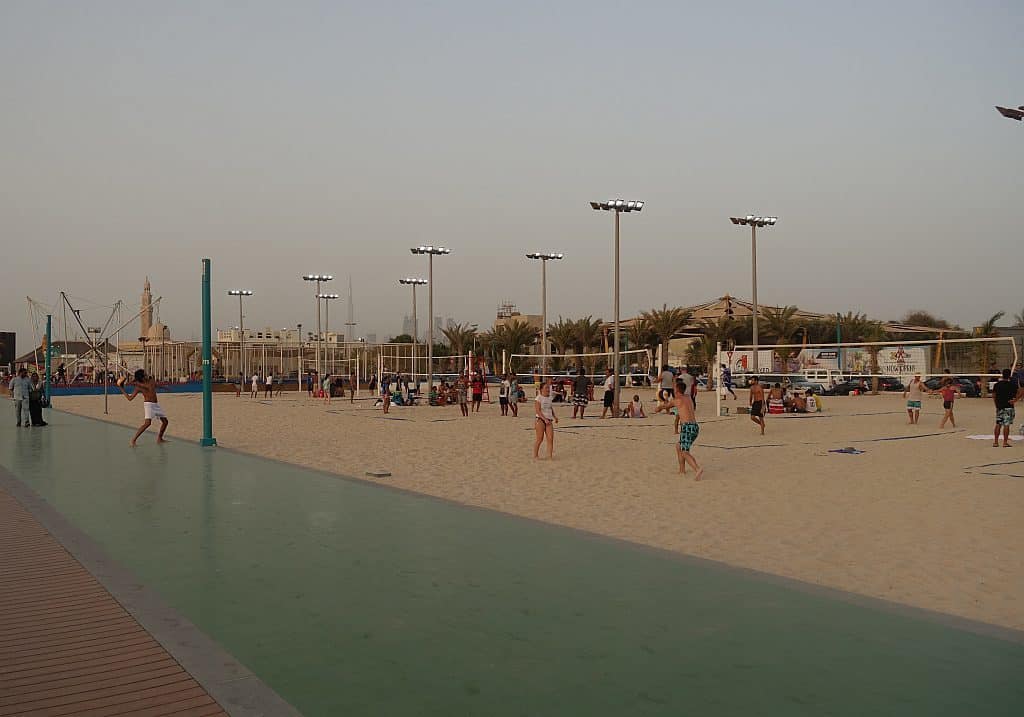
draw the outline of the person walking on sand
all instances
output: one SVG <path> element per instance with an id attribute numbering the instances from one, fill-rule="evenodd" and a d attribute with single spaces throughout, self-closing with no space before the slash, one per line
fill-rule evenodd
<path id="1" fill-rule="evenodd" d="M 721 374 L 722 387 L 731 394 L 734 400 L 739 400 L 734 390 L 734 385 L 731 370 L 724 364 L 720 364 Z"/>
<path id="2" fill-rule="evenodd" d="M 546 440 L 548 451 L 548 460 L 553 460 L 553 437 L 554 425 L 559 421 L 553 410 L 553 402 L 551 396 L 551 381 L 545 381 L 541 386 L 538 394 L 535 399 L 535 441 L 533 455 L 535 460 L 539 459 L 539 452 L 541 444 Z"/>
<path id="3" fill-rule="evenodd" d="M 1001 431 L 1003 436 L 1003 447 L 1012 447 L 1009 438 L 1009 431 L 1015 419 L 1015 410 L 1014 405 L 1020 398 L 1024 397 L 1024 390 L 1016 382 L 1011 380 L 1011 373 L 1009 369 L 1003 369 L 1002 378 L 995 383 L 992 393 L 996 411 L 996 415 L 993 447 L 999 447 L 999 436 Z"/>
<path id="4" fill-rule="evenodd" d="M 473 411 L 479 413 L 482 402 L 482 398 L 484 387 L 484 379 L 481 373 L 479 371 L 475 372 L 471 383 Z"/>
<path id="5" fill-rule="evenodd" d="M 765 435 L 765 422 L 764 418 L 765 408 L 765 399 L 764 388 L 760 383 L 759 379 L 755 374 L 750 380 L 749 396 L 750 414 L 750 419 L 759 426 L 761 435 Z"/>
<path id="6" fill-rule="evenodd" d="M 703 469 L 692 454 L 691 449 L 699 434 L 699 426 L 696 419 L 693 403 L 683 381 L 678 381 L 673 402 L 680 423 L 678 443 L 676 449 L 679 473 L 684 475 L 688 464 L 696 471 L 695 480 L 700 481 L 703 474 Z"/>
<path id="7" fill-rule="evenodd" d="M 509 374 L 510 387 L 509 390 L 509 401 L 513 417 L 518 417 L 519 387 L 517 374 L 513 372 Z"/>
<path id="8" fill-rule="evenodd" d="M 456 386 L 456 394 L 461 414 L 465 417 L 469 417 L 468 397 L 467 382 L 465 376 L 461 376 L 457 379 Z"/>
<path id="9" fill-rule="evenodd" d="M 511 384 L 507 374 L 502 379 L 499 388 L 499 397 L 500 411 L 502 416 L 507 416 L 509 413 L 509 396 Z"/>
<path id="10" fill-rule="evenodd" d="M 582 421 L 588 402 L 588 392 L 591 382 L 590 378 L 586 375 L 583 366 L 578 364 L 576 375 L 573 380 L 573 420 L 579 417 Z"/>
<path id="11" fill-rule="evenodd" d="M 332 386 L 331 387 L 332 378 L 330 372 L 325 372 L 321 385 L 321 388 L 323 392 L 324 402 L 328 406 L 331 402 Z"/>
<path id="12" fill-rule="evenodd" d="M 244 375 L 242 371 L 239 371 L 238 376 L 238 381 L 236 387 L 236 398 L 240 397 L 241 391 L 244 385 L 245 381 Z"/>
<path id="13" fill-rule="evenodd" d="M 675 375 L 667 364 L 664 364 L 657 380 L 660 386 L 658 395 L 660 399 L 670 403 L 674 395 Z"/>
<path id="14" fill-rule="evenodd" d="M 356 373 L 352 370 L 349 377 L 349 390 L 350 404 L 354 403 L 354 399 L 355 393 L 358 387 L 358 381 Z"/>
<path id="15" fill-rule="evenodd" d="M 940 391 L 943 401 L 943 407 L 945 412 L 939 424 L 939 429 L 943 429 L 948 420 L 952 428 L 956 428 L 955 420 L 953 412 L 956 390 L 952 378 L 944 378 Z"/>
<path id="16" fill-rule="evenodd" d="M 268 373 L 265 380 L 264 387 L 264 398 L 273 398 L 273 392 L 274 378 L 272 373 Z"/>
<path id="17" fill-rule="evenodd" d="M 259 373 L 254 373 L 251 379 L 251 389 L 250 398 L 254 399 L 258 397 L 259 383 Z"/>
<path id="18" fill-rule="evenodd" d="M 614 377 L 612 368 L 606 369 L 606 377 L 603 384 L 602 412 L 601 419 L 606 418 L 606 414 L 611 413 L 610 417 L 615 418 L 613 407 L 614 401 Z"/>
<path id="19" fill-rule="evenodd" d="M 908 425 L 918 425 L 923 397 L 925 392 L 931 393 L 923 384 L 920 373 L 916 373 L 905 389 L 903 396 L 907 401 L 906 405 L 908 417 Z"/>
<path id="20" fill-rule="evenodd" d="M 152 424 L 153 418 L 159 418 L 161 425 L 157 437 L 157 444 L 166 442 L 163 437 L 169 422 L 157 398 L 157 386 L 155 378 L 147 375 L 143 369 L 139 369 L 134 373 L 135 383 L 133 392 L 129 394 L 124 388 L 125 378 L 118 379 L 117 386 L 129 401 L 133 401 L 140 393 L 143 397 L 144 420 L 129 443 L 134 449 L 137 440 Z"/>

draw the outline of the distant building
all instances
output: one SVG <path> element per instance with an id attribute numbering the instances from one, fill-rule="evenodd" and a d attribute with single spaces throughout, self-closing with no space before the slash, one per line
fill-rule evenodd
<path id="1" fill-rule="evenodd" d="M 498 308 L 496 318 L 494 324 L 494 328 L 505 325 L 520 322 L 524 322 L 538 331 L 542 330 L 543 320 L 543 315 L 523 314 L 517 310 L 516 305 L 506 300 L 501 303 Z"/>

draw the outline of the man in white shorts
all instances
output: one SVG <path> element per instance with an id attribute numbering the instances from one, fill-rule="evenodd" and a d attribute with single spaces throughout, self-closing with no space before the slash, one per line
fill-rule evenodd
<path id="1" fill-rule="evenodd" d="M 157 418 L 162 422 L 157 438 L 157 444 L 166 442 L 163 437 L 168 425 L 168 420 L 162 408 L 158 402 L 156 393 L 157 389 L 155 378 L 147 377 L 143 368 L 135 371 L 135 389 L 130 395 L 125 391 L 124 384 L 125 379 L 121 378 L 117 383 L 121 391 L 130 402 L 141 393 L 144 399 L 144 421 L 130 441 L 130 446 L 135 447 L 137 439 L 151 426 L 153 419 Z"/>

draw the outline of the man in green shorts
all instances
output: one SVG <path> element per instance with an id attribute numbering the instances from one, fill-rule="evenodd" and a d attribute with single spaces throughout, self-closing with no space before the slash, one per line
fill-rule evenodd
<path id="1" fill-rule="evenodd" d="M 686 464 L 691 465 L 696 472 L 694 480 L 700 481 L 704 470 L 693 456 L 691 452 L 692 446 L 699 434 L 699 426 L 696 421 L 694 407 L 686 388 L 685 383 L 680 380 L 676 385 L 674 393 L 673 402 L 677 412 L 677 418 L 680 423 L 678 443 L 676 447 L 677 457 L 680 474 L 686 474 Z"/>

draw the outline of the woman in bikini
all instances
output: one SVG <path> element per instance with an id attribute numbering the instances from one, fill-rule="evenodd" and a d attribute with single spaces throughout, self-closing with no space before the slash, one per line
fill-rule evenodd
<path id="1" fill-rule="evenodd" d="M 539 459 L 540 446 L 546 439 L 547 443 L 549 460 L 553 459 L 553 428 L 558 419 L 553 410 L 553 403 L 551 395 L 551 381 L 545 381 L 540 387 L 539 392 L 535 399 L 535 432 L 536 436 L 533 454 L 535 459 Z"/>

